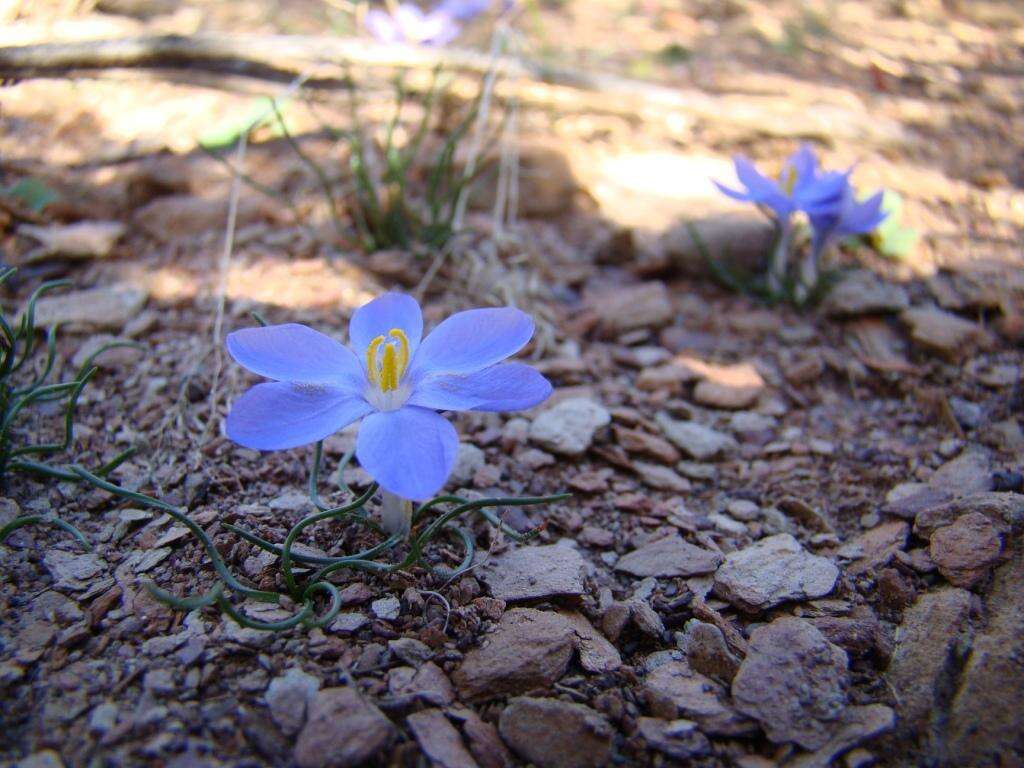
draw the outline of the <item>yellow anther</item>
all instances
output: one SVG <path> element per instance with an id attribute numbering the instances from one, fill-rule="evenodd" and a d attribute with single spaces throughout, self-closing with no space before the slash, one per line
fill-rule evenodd
<path id="1" fill-rule="evenodd" d="M 783 171 L 781 175 L 780 180 L 787 195 L 791 196 L 793 193 L 797 179 L 797 173 L 795 168 L 787 166 Z"/>
<path id="2" fill-rule="evenodd" d="M 379 384 L 382 391 L 386 392 L 396 389 L 398 385 L 397 356 L 395 345 L 388 344 L 384 347 L 383 352 Z"/>
<path id="3" fill-rule="evenodd" d="M 376 384 L 380 384 L 380 373 L 377 363 L 377 357 L 379 348 L 386 340 L 384 336 L 380 335 L 373 339 L 368 346 L 366 354 L 366 364 L 367 376 L 370 382 Z"/>
<path id="4" fill-rule="evenodd" d="M 394 328 L 389 331 L 389 336 L 397 340 L 398 343 L 397 374 L 398 381 L 403 376 L 407 368 L 410 357 L 410 345 L 407 335 L 400 328 Z"/>

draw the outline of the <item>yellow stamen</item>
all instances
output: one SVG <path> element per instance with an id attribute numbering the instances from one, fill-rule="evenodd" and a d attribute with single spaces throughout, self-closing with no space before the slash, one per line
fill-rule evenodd
<path id="1" fill-rule="evenodd" d="M 398 377 L 396 356 L 396 350 L 394 345 L 389 344 L 384 347 L 380 375 L 380 389 L 385 392 L 396 389 L 398 384 Z"/>
<path id="2" fill-rule="evenodd" d="M 788 167 L 783 170 L 780 180 L 787 195 L 792 195 L 797 179 L 797 173 L 795 169 L 796 168 Z"/>
<path id="3" fill-rule="evenodd" d="M 377 355 L 379 348 L 386 340 L 384 336 L 380 335 L 373 339 L 367 348 L 366 357 L 366 362 L 367 376 L 370 382 L 376 384 L 380 384 L 380 374 L 377 363 Z"/>
<path id="4" fill-rule="evenodd" d="M 389 336 L 397 340 L 398 344 L 397 375 L 399 380 L 404 374 L 408 365 L 410 356 L 410 346 L 407 335 L 400 328 L 394 328 L 389 331 Z"/>

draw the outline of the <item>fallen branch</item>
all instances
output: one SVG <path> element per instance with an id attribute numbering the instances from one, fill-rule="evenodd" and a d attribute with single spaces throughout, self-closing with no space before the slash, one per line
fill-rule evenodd
<path id="1" fill-rule="evenodd" d="M 700 120 L 733 127 L 746 134 L 783 136 L 788 138 L 847 139 L 882 144 L 900 143 L 904 131 L 896 122 L 838 104 L 823 103 L 805 104 L 784 98 L 743 95 L 710 95 L 695 89 L 676 89 L 603 73 L 556 67 L 507 56 L 492 59 L 489 55 L 463 49 L 386 45 L 363 39 L 312 36 L 199 34 L 190 36 L 147 36 L 113 40 L 55 43 L 0 48 L 0 78 L 19 79 L 73 75 L 92 70 L 124 68 L 180 69 L 234 74 L 288 83 L 301 74 L 308 75 L 307 87 L 330 89 L 350 85 L 350 74 L 376 68 L 430 70 L 440 66 L 447 70 L 482 76 L 493 69 L 501 82 L 495 93 L 500 99 L 512 94 L 522 104 L 570 112 L 581 111 L 659 121 L 671 118 L 677 132 L 681 121 Z"/>

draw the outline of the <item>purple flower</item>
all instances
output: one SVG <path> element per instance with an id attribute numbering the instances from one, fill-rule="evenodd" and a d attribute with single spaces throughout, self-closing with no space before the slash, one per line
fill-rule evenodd
<path id="1" fill-rule="evenodd" d="M 781 226 L 786 227 L 793 213 L 800 210 L 805 211 L 822 209 L 839 202 L 844 187 L 848 182 L 849 172 L 821 171 L 810 145 L 804 144 L 787 159 L 779 178 L 775 179 L 760 173 L 749 159 L 741 155 L 734 157 L 736 175 L 745 190 L 735 190 L 716 181 L 718 188 L 727 195 L 735 199 L 764 206 L 773 211 Z"/>
<path id="2" fill-rule="evenodd" d="M 387 43 L 418 44 L 444 46 L 456 38 L 462 29 L 454 15 L 441 7 L 426 12 L 412 2 L 400 3 L 391 13 L 379 8 L 370 9 L 365 16 L 365 25 L 368 31 L 381 42 Z"/>
<path id="3" fill-rule="evenodd" d="M 442 0 L 436 10 L 446 14 L 458 21 L 463 22 L 469 21 L 486 11 L 491 4 L 491 0 Z"/>
<path id="4" fill-rule="evenodd" d="M 812 229 L 812 252 L 816 258 L 833 243 L 841 238 L 873 231 L 884 221 L 888 214 L 882 210 L 883 192 L 878 192 L 863 201 L 858 201 L 854 190 L 847 180 L 841 191 L 838 202 L 811 209 L 808 213 Z"/>
<path id="5" fill-rule="evenodd" d="M 234 403 L 225 423 L 228 437 L 246 447 L 261 450 L 284 449 L 315 442 L 362 418 L 355 449 L 360 464 L 386 491 L 405 499 L 420 500 L 431 497 L 443 486 L 455 461 L 459 439 L 454 427 L 437 410 L 508 411 L 532 407 L 549 397 L 552 385 L 529 365 L 503 361 L 526 345 L 535 330 L 531 317 L 511 307 L 475 309 L 458 313 L 441 322 L 422 342 L 423 321 L 419 305 L 411 296 L 388 292 L 356 310 L 349 325 L 350 347 L 303 325 L 291 324 L 243 329 L 229 334 L 226 347 L 234 359 L 249 370 L 275 381 L 255 385 Z"/>

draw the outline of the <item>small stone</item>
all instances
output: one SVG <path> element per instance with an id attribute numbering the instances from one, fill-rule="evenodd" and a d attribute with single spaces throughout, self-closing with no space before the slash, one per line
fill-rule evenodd
<path id="1" fill-rule="evenodd" d="M 756 520 L 760 515 L 760 507 L 755 503 L 751 501 L 743 499 L 736 499 L 729 502 L 726 506 L 726 510 L 731 517 L 746 522 L 750 522 Z"/>
<path id="2" fill-rule="evenodd" d="M 66 589 L 74 591 L 81 591 L 87 589 L 94 578 L 105 571 L 107 566 L 104 560 L 94 553 L 74 554 L 58 549 L 50 549 L 45 552 L 43 559 L 45 566 L 54 579 L 54 586 L 59 589 Z"/>
<path id="3" fill-rule="evenodd" d="M 985 330 L 975 323 L 964 320 L 953 314 L 937 308 L 931 307 L 907 309 L 901 315 L 901 319 L 910 329 L 913 340 L 952 359 L 959 359 L 975 352 L 986 340 Z"/>
<path id="4" fill-rule="evenodd" d="M 513 549 L 483 561 L 477 571 L 479 577 L 489 588 L 492 596 L 510 603 L 526 600 L 569 596 L 578 598 L 584 591 L 585 563 L 577 550 L 571 546 L 557 545 L 529 546 Z"/>
<path id="5" fill-rule="evenodd" d="M 18 227 L 18 234 L 33 238 L 41 244 L 23 257 L 25 262 L 29 263 L 51 257 L 60 257 L 76 259 L 106 258 L 125 231 L 125 225 L 116 221 L 82 221 L 69 224 L 53 224 L 45 227 L 23 224 Z"/>
<path id="6" fill-rule="evenodd" d="M 434 652 L 428 645 L 412 637 L 403 637 L 389 641 L 388 647 L 392 654 L 410 666 L 419 667 L 433 658 Z"/>
<path id="7" fill-rule="evenodd" d="M 617 441 L 627 452 L 641 454 L 655 459 L 665 464 L 673 464 L 681 458 L 679 451 L 664 439 L 641 430 L 631 429 L 615 426 L 613 430 Z"/>
<path id="8" fill-rule="evenodd" d="M 879 568 L 888 564 L 897 552 L 906 548 L 909 532 L 909 525 L 901 519 L 884 523 L 865 532 L 839 549 L 839 556 L 854 560 L 847 569 L 850 574 L 857 575 Z"/>
<path id="9" fill-rule="evenodd" d="M 740 661 L 729 649 L 722 631 L 714 625 L 709 623 L 694 620 L 689 622 L 682 643 L 690 667 L 697 672 L 725 683 L 731 682 L 739 668 Z"/>
<path id="10" fill-rule="evenodd" d="M 465 746 L 459 733 L 441 710 L 434 708 L 414 713 L 408 716 L 407 722 L 415 738 L 426 757 L 431 761 L 431 765 L 440 768 L 477 768 L 477 764 Z"/>
<path id="11" fill-rule="evenodd" d="M 992 474 L 991 459 L 986 451 L 973 448 L 969 448 L 956 457 L 940 466 L 929 479 L 928 487 L 947 492 L 956 496 L 964 496 L 970 493 L 992 491 Z"/>
<path id="12" fill-rule="evenodd" d="M 694 671 L 686 662 L 668 661 L 659 665 L 649 671 L 644 681 L 643 694 L 653 714 L 664 719 L 673 720 L 681 716 L 696 722 L 701 731 L 711 735 L 730 736 L 748 735 L 756 731 L 756 724 L 732 709 L 727 702 L 728 697 L 726 688 L 712 679 Z"/>
<path id="13" fill-rule="evenodd" d="M 700 461 L 704 461 L 733 450 L 737 447 L 734 439 L 727 435 L 705 426 L 691 421 L 677 421 L 662 413 L 656 419 L 667 439 L 678 447 L 687 455 Z"/>
<path id="14" fill-rule="evenodd" d="M 684 493 L 691 490 L 692 486 L 688 480 L 682 477 L 670 467 L 638 461 L 632 465 L 644 484 L 653 489 L 677 493 Z"/>
<path id="15" fill-rule="evenodd" d="M 765 389 L 764 380 L 753 365 L 749 363 L 740 363 L 732 365 L 707 366 L 704 379 L 698 382 L 692 395 L 696 402 L 709 407 L 732 410 L 738 410 L 750 407 L 758 398 Z"/>
<path id="16" fill-rule="evenodd" d="M 434 706 L 447 706 L 455 700 L 455 692 L 450 681 L 442 670 L 432 662 L 428 661 L 415 669 L 411 667 L 397 667 L 391 670 L 388 677 L 389 692 L 394 696 L 411 700 L 415 699 Z"/>
<path id="17" fill-rule="evenodd" d="M 670 757 L 684 761 L 709 754 L 711 750 L 710 743 L 705 735 L 699 731 L 695 722 L 683 719 L 670 720 L 648 717 L 640 717 L 637 722 L 640 735 L 652 748 Z"/>
<path id="18" fill-rule="evenodd" d="M 601 549 L 606 549 L 612 547 L 615 541 L 615 535 L 612 531 L 594 526 L 584 526 L 578 537 L 578 541 L 584 546 Z"/>
<path id="19" fill-rule="evenodd" d="M 1016 493 L 998 492 L 983 492 L 969 495 L 919 510 L 914 521 L 914 534 L 924 538 L 929 538 L 940 528 L 953 524 L 959 517 L 970 514 L 981 514 L 993 523 L 1000 532 L 1004 533 L 1024 527 L 1024 495 Z"/>
<path id="20" fill-rule="evenodd" d="M 307 722 L 300 733 L 294 751 L 294 758 L 299 768 L 348 768 L 380 756 L 393 739 L 395 730 L 388 718 L 354 689 L 349 687 L 326 688 L 317 693 L 310 704 Z"/>
<path id="21" fill-rule="evenodd" d="M 847 656 L 843 650 L 833 645 L 809 622 L 793 618 L 781 618 L 755 629 L 750 638 L 749 649 L 732 684 L 732 695 L 738 709 L 761 723 L 769 739 L 776 743 L 792 742 L 811 750 L 821 749 L 828 742 L 846 705 L 846 687 L 848 683 Z"/>
<path id="22" fill-rule="evenodd" d="M 369 623 L 368 617 L 363 614 L 355 612 L 343 612 L 338 614 L 329 626 L 330 631 L 345 634 L 354 633 L 364 626 Z"/>
<path id="23" fill-rule="evenodd" d="M 39 299 L 35 308 L 35 322 L 37 327 L 46 328 L 56 324 L 114 330 L 119 330 L 130 320 L 141 311 L 148 297 L 148 292 L 137 286 L 120 284 L 110 286 L 53 295 L 46 295 Z"/>
<path id="24" fill-rule="evenodd" d="M 750 411 L 739 411 L 730 416 L 729 427 L 737 435 L 750 435 L 764 433 L 770 433 L 777 429 L 778 423 L 777 418 Z"/>
<path id="25" fill-rule="evenodd" d="M 822 304 L 823 309 L 830 317 L 852 317 L 867 314 L 892 313 L 901 311 L 909 307 L 909 301 L 905 290 L 900 286 L 883 280 L 871 270 L 855 270 L 847 273 L 846 277 L 829 291 Z"/>
<path id="26" fill-rule="evenodd" d="M 576 612 L 563 613 L 570 624 L 576 636 L 577 646 L 581 665 L 586 671 L 597 674 L 601 674 L 616 671 L 622 666 L 621 656 L 616 648 L 602 635 L 594 628 L 583 614 Z"/>
<path id="27" fill-rule="evenodd" d="M 682 393 L 683 385 L 700 379 L 700 374 L 698 370 L 688 365 L 683 361 L 672 361 L 665 364 L 644 368 L 637 376 L 635 384 L 639 390 L 649 392 L 665 391 L 675 394 Z"/>
<path id="28" fill-rule="evenodd" d="M 142 358 L 144 353 L 141 348 L 125 346 L 126 340 L 109 334 L 98 334 L 90 337 L 82 342 L 72 358 L 72 364 L 79 368 L 91 362 L 99 368 L 107 370 L 116 370 L 136 363 Z M 122 346 L 110 346 L 117 344 Z"/>
<path id="29" fill-rule="evenodd" d="M 863 706 L 851 706 L 844 711 L 840 721 L 828 742 L 812 754 L 799 755 L 787 764 L 787 768 L 829 768 L 840 755 L 858 745 L 893 729 L 896 720 L 894 711 L 890 707 L 880 704 Z"/>
<path id="30" fill-rule="evenodd" d="M 598 768 L 607 764 L 610 758 L 613 730 L 603 716 L 586 706 L 557 699 L 521 697 L 513 700 L 502 712 L 499 722 L 499 732 L 507 744 L 523 759 L 542 768 Z"/>
<path id="31" fill-rule="evenodd" d="M 59 754 L 52 750 L 47 749 L 42 751 L 36 752 L 13 764 L 12 768 L 64 768 L 64 764 Z"/>
<path id="32" fill-rule="evenodd" d="M 971 623 L 971 593 L 961 589 L 946 587 L 923 595 L 905 612 L 903 622 L 896 632 L 896 646 L 885 677 L 896 695 L 899 706 L 899 728 L 906 735 L 925 733 L 932 716 L 933 707 L 947 697 L 947 688 L 960 670 L 963 649 L 969 647 L 973 629 Z"/>
<path id="33" fill-rule="evenodd" d="M 470 650 L 451 678 L 465 700 L 481 700 L 508 694 L 517 694 L 536 688 L 550 685 L 563 675 L 571 658 L 575 644 L 575 635 L 569 622 L 559 614 L 525 608 L 517 608 L 508 611 L 503 615 L 494 633 L 486 636 L 480 647 Z"/>
<path id="34" fill-rule="evenodd" d="M 791 534 L 779 534 L 761 540 L 746 548 L 729 554 L 715 575 L 715 593 L 740 609 L 749 612 L 763 611 L 785 602 L 823 597 L 834 589 L 839 573 L 838 568 L 827 559 L 806 552 Z"/>
<path id="35" fill-rule="evenodd" d="M 531 425 L 530 439 L 544 449 L 566 456 L 579 456 L 586 452 L 592 443 L 596 431 L 610 423 L 611 417 L 606 409 L 594 401 L 584 398 L 572 398 L 563 401 L 538 415 Z"/>
<path id="36" fill-rule="evenodd" d="M 1000 560 L 1002 552 L 1002 539 L 996 526 L 984 515 L 976 512 L 960 516 L 951 525 L 939 528 L 931 536 L 929 554 L 943 576 L 955 586 L 969 589 L 979 585 L 986 579 L 990 571 Z"/>
<path id="37" fill-rule="evenodd" d="M 690 576 L 714 572 L 722 562 L 722 556 L 716 552 L 697 547 L 687 542 L 677 535 L 670 535 L 631 552 L 620 558 L 614 570 L 640 577 L 663 577 Z"/>
<path id="38" fill-rule="evenodd" d="M 586 304 L 593 308 L 599 316 L 602 329 L 610 335 L 640 328 L 660 327 L 671 322 L 675 314 L 666 285 L 659 280 L 635 285 L 618 285 L 613 288 L 588 294 L 585 299 Z"/>
<path id="39" fill-rule="evenodd" d="M 708 514 L 708 519 L 717 531 L 732 536 L 744 536 L 747 532 L 747 528 L 745 524 L 735 520 L 728 516 L 717 513 Z"/>
<path id="40" fill-rule="evenodd" d="M 296 666 L 288 670 L 282 675 L 271 681 L 264 696 L 269 708 L 271 717 L 286 735 L 296 734 L 301 728 L 306 718 L 307 706 L 313 699 L 320 687 L 320 682 L 318 678 L 305 672 Z"/>
<path id="41" fill-rule="evenodd" d="M 401 611 L 401 601 L 396 596 L 389 596 L 372 601 L 371 605 L 371 610 L 373 614 L 379 618 L 390 621 L 397 619 Z"/>
<path id="42" fill-rule="evenodd" d="M 460 442 L 455 463 L 450 476 L 451 481 L 457 485 L 464 486 L 471 483 L 477 471 L 484 467 L 486 459 L 483 450 L 470 443 Z"/>

